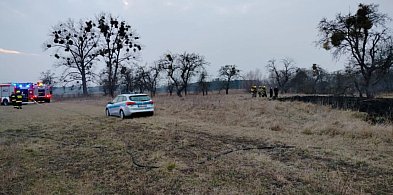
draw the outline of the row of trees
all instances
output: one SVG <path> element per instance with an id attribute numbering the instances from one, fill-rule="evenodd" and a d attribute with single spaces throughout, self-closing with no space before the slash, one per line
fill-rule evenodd
<path id="1" fill-rule="evenodd" d="M 62 83 L 79 82 L 80 80 L 82 86 L 84 95 L 88 95 L 87 86 L 88 82 L 94 82 L 98 75 L 95 74 L 95 68 L 100 61 L 106 66 L 100 75 L 106 77 L 106 84 L 109 90 L 109 94 L 113 96 L 117 85 L 120 71 L 138 58 L 139 52 L 142 48 L 138 41 L 139 38 L 132 27 L 125 22 L 109 14 L 102 13 L 94 19 L 85 21 L 81 20 L 77 22 L 70 19 L 66 22 L 62 22 L 52 28 L 49 38 L 45 44 L 45 50 L 53 50 L 53 55 L 57 60 L 56 66 L 64 69 L 60 79 Z"/>
<path id="2" fill-rule="evenodd" d="M 302 68 L 296 67 L 294 61 L 290 60 L 291 64 L 288 64 L 288 58 L 284 58 L 280 63 L 272 63 L 277 61 L 275 60 L 270 60 L 266 66 L 270 73 L 269 79 L 261 82 L 270 85 L 278 86 L 281 92 L 312 94 L 324 94 L 347 95 L 357 95 L 361 97 L 367 96 L 366 91 L 366 85 L 364 85 L 364 80 L 361 74 L 358 73 L 349 68 L 342 70 L 331 72 L 329 72 L 316 64 L 311 65 L 310 68 Z M 393 91 L 393 69 L 391 68 L 387 70 L 386 74 L 380 75 L 379 82 L 373 85 L 372 89 L 368 92 L 374 94 L 381 92 L 389 92 Z"/>
<path id="3" fill-rule="evenodd" d="M 167 54 L 162 56 L 159 60 L 155 62 L 153 66 L 134 66 L 135 70 L 124 68 L 125 72 L 122 72 L 122 85 L 125 86 L 125 91 L 140 91 L 138 92 L 150 91 L 151 95 L 154 96 L 156 92 L 159 83 L 165 84 L 171 96 L 174 91 L 178 97 L 189 94 L 188 89 L 191 83 L 196 82 L 198 83 L 200 91 L 206 96 L 209 90 L 210 75 L 206 72 L 206 67 L 209 63 L 205 60 L 204 56 L 194 53 L 184 52 L 180 54 Z M 229 85 L 234 78 L 238 78 L 240 75 L 240 70 L 234 65 L 226 65 L 221 67 L 218 73 L 220 79 L 223 83 L 223 88 L 225 88 L 227 95 L 229 90 Z"/>
<path id="4" fill-rule="evenodd" d="M 209 84 L 208 80 L 209 76 L 206 70 L 208 63 L 204 57 L 195 53 L 165 54 L 150 66 L 146 65 L 142 66 L 137 64 L 142 47 L 134 29 L 124 21 L 109 14 L 102 13 L 94 19 L 76 22 L 70 19 L 53 27 L 45 46 L 46 50 L 51 50 L 58 63 L 56 67 L 62 67 L 64 71 L 59 80 L 64 84 L 76 82 L 82 85 L 84 95 L 87 95 L 87 82 L 95 82 L 103 86 L 109 95 L 114 96 L 119 85 L 125 86 L 126 91 L 150 91 L 153 96 L 156 92 L 157 85 L 164 80 L 170 94 L 174 92 L 179 96 L 187 95 L 190 82 L 197 82 L 204 95 L 208 93 Z M 334 20 L 322 19 L 318 26 L 320 34 L 317 44 L 327 50 L 331 50 L 335 57 L 348 56 L 348 64 L 343 71 L 329 73 L 317 64 L 312 65 L 312 69 L 302 69 L 295 67 L 295 61 L 287 57 L 279 61 L 271 59 L 266 66 L 270 74 L 270 79 L 262 82 L 278 86 L 282 92 L 315 93 L 330 93 L 341 94 L 357 92 L 361 96 L 373 97 L 382 80 L 389 81 L 388 75 L 393 63 L 393 43 L 390 29 L 386 26 L 390 19 L 387 15 L 379 13 L 376 5 L 366 5 L 360 4 L 356 13 L 344 15 L 338 14 Z M 236 65 L 223 65 L 218 72 L 219 78 L 227 95 L 231 82 L 235 79 L 243 79 L 251 82 L 258 81 L 261 73 L 258 71 L 250 72 L 242 76 Z M 95 74 L 98 63 L 104 65 L 104 69 L 99 74 Z M 50 76 L 51 72 L 47 72 L 42 75 Z"/>

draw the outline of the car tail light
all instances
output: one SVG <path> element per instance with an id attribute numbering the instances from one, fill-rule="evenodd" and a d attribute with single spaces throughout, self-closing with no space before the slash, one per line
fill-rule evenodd
<path id="1" fill-rule="evenodd" d="M 129 105 L 135 105 L 137 103 L 133 102 L 126 102 L 127 107 Z"/>
<path id="2" fill-rule="evenodd" d="M 149 104 L 154 104 L 154 102 L 155 101 L 151 100 L 150 99 Z"/>

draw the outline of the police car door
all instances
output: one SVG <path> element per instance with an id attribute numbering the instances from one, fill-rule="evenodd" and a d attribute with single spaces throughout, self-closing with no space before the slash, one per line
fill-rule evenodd
<path id="1" fill-rule="evenodd" d="M 108 108 L 111 115 L 116 114 L 114 115 L 118 114 L 118 111 L 115 111 L 119 109 L 116 109 L 118 100 L 119 98 L 119 96 L 118 96 L 112 101 L 113 105 L 112 103 Z"/>
<path id="2" fill-rule="evenodd" d="M 115 104 L 115 110 L 114 108 L 115 114 L 120 115 L 120 110 L 123 106 L 125 104 L 124 100 L 125 102 L 126 98 L 125 96 L 118 96 L 117 102 Z"/>

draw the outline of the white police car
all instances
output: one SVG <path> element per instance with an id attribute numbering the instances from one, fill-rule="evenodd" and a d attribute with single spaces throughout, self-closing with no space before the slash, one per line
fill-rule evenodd
<path id="1" fill-rule="evenodd" d="M 148 95 L 144 94 L 121 94 L 116 97 L 113 101 L 109 102 L 106 106 L 106 116 L 113 116 L 111 115 L 119 116 L 123 119 L 135 113 L 146 113 L 151 116 L 154 114 L 154 103 L 153 101 Z"/>

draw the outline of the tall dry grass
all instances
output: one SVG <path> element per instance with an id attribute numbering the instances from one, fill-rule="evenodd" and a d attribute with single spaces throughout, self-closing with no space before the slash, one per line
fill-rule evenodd
<path id="1" fill-rule="evenodd" d="M 345 158 L 357 160 L 368 160 L 373 163 L 383 166 L 384 163 L 390 164 L 393 160 L 392 155 L 379 162 L 371 159 L 380 159 L 376 153 L 387 151 L 389 152 L 393 151 L 393 128 L 392 124 L 371 124 L 365 120 L 365 114 L 357 112 L 333 109 L 327 106 L 322 106 L 309 103 L 295 102 L 284 102 L 269 100 L 265 98 L 252 98 L 247 94 L 234 94 L 232 95 L 211 95 L 205 96 L 191 95 L 182 98 L 163 96 L 156 97 L 157 106 L 159 115 L 163 115 L 172 123 L 179 123 L 195 125 L 207 132 L 215 134 L 224 134 L 232 136 L 245 137 L 295 145 L 304 148 L 321 148 L 334 153 L 339 153 Z"/>
<path id="2" fill-rule="evenodd" d="M 364 120 L 366 115 L 358 112 L 348 111 L 336 110 L 326 106 L 315 105 L 310 103 L 294 102 L 286 102 L 272 101 L 265 98 L 252 98 L 247 94 L 241 95 L 216 95 L 202 96 L 190 95 L 184 98 L 162 96 L 157 97 L 158 109 L 162 106 L 163 113 L 190 120 L 201 121 L 217 125 L 217 127 L 224 126 L 235 126 L 277 131 L 293 134 L 318 135 L 326 135 L 331 137 L 340 136 L 355 139 L 377 139 L 383 142 L 391 142 L 393 138 L 392 124 L 371 124 Z"/>

